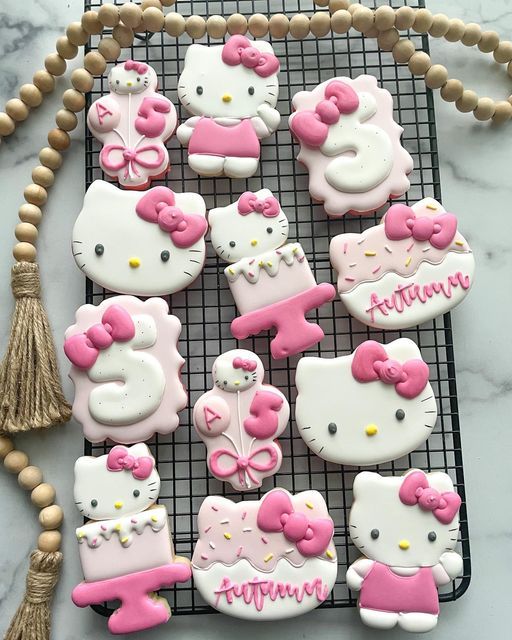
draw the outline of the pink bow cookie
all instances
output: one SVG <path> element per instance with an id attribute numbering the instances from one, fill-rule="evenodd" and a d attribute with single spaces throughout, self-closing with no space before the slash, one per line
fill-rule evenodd
<path id="1" fill-rule="evenodd" d="M 115 472 L 126 470 L 131 471 L 134 478 L 140 480 L 148 479 L 154 467 L 154 460 L 148 456 L 142 456 L 138 457 L 130 455 L 127 448 L 123 446 L 116 446 L 112 448 L 107 457 L 107 470 Z"/>
<path id="2" fill-rule="evenodd" d="M 446 525 L 452 522 L 459 510 L 461 503 L 461 498 L 456 492 L 450 491 L 441 493 L 434 488 L 430 487 L 427 476 L 421 471 L 415 471 L 406 476 L 399 490 L 399 497 L 402 503 L 408 506 L 418 505 L 424 510 L 431 511 L 438 521 Z"/>
<path id="3" fill-rule="evenodd" d="M 239 357 L 233 358 L 233 367 L 236 369 L 241 369 L 245 371 L 252 372 L 256 370 L 257 366 L 256 361 L 251 360 L 247 359 L 243 359 Z"/>
<path id="4" fill-rule="evenodd" d="M 439 214 L 432 216 L 417 216 L 412 208 L 403 204 L 395 204 L 390 207 L 384 218 L 384 228 L 387 238 L 391 240 L 400 240 L 412 237 L 415 241 L 429 241 L 434 248 L 445 249 L 452 243 L 457 232 L 457 219 L 455 215 L 450 213 Z"/>
<path id="5" fill-rule="evenodd" d="M 280 205 L 278 200 L 273 196 L 269 196 L 263 199 L 258 199 L 255 193 L 247 191 L 240 196 L 238 203 L 238 212 L 243 216 L 256 212 L 261 214 L 265 217 L 276 217 L 280 212 Z"/>
<path id="6" fill-rule="evenodd" d="M 273 53 L 266 53 L 262 52 L 257 48 L 251 45 L 249 39 L 242 35 L 233 35 L 226 43 L 223 47 L 222 54 L 222 60 L 226 65 L 235 66 L 241 64 L 245 67 L 254 70 L 255 73 L 262 77 L 267 77 L 279 71 L 280 65 L 278 58 Z"/>
<path id="7" fill-rule="evenodd" d="M 135 70 L 138 74 L 144 75 L 148 70 L 148 65 L 144 63 L 132 60 L 127 60 L 124 64 L 124 68 L 128 71 Z"/>
<path id="8" fill-rule="evenodd" d="M 238 472 L 239 480 L 240 485 L 245 485 L 245 473 L 257 487 L 261 483 L 251 470 L 264 472 L 273 470 L 278 461 L 278 455 L 273 445 L 265 445 L 256 449 L 248 456 L 243 456 L 224 448 L 214 451 L 210 457 L 209 464 L 213 474 L 219 478 L 228 478 Z M 229 466 L 220 463 L 219 459 L 225 456 L 232 459 L 233 463 Z M 263 462 L 256 459 L 261 458 L 263 453 L 267 459 Z"/>

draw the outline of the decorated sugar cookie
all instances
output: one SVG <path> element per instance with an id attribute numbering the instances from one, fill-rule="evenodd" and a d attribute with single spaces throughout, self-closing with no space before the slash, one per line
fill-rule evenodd
<path id="1" fill-rule="evenodd" d="M 174 132 L 177 122 L 177 116 L 175 108 L 171 101 L 157 92 L 158 79 L 154 69 L 145 63 L 129 60 L 113 67 L 108 77 L 109 96 L 104 96 L 93 102 L 88 112 L 87 121 L 89 128 L 93 134 L 103 145 L 99 158 L 100 166 L 106 174 L 127 188 L 142 189 L 152 180 L 164 175 L 169 166 L 169 155 L 164 143 Z"/>
<path id="2" fill-rule="evenodd" d="M 109 439 L 115 442 L 127 444 L 146 440 L 155 433 L 167 434 L 173 432 L 179 424 L 178 412 L 186 406 L 187 396 L 180 378 L 180 372 L 184 361 L 176 348 L 182 325 L 175 316 L 170 315 L 167 303 L 159 297 L 142 301 L 132 296 L 116 296 L 103 301 L 99 306 L 83 305 L 76 312 L 76 323 L 67 329 L 64 346 L 65 352 L 72 364 L 70 376 L 76 386 L 72 414 L 82 424 L 85 437 L 92 442 L 100 442 Z"/>
<path id="3" fill-rule="evenodd" d="M 332 358 L 305 357 L 299 361 L 296 374 L 297 395 L 295 416 L 299 432 L 310 449 L 325 460 L 341 464 L 359 466 L 379 464 L 396 459 L 413 451 L 427 439 L 435 425 L 437 417 L 437 406 L 433 390 L 429 382 L 429 369 L 415 343 L 408 338 L 400 338 L 386 345 L 371 340 L 361 343 L 351 355 Z"/>
<path id="4" fill-rule="evenodd" d="M 460 496 L 454 491 L 453 482 L 447 474 L 441 472 L 427 473 L 412 469 L 403 477 L 383 477 L 376 473 L 362 472 L 356 476 L 353 487 L 354 501 L 350 511 L 349 528 L 352 541 L 364 556 L 350 566 L 346 576 L 347 584 L 351 590 L 359 592 L 358 607 L 362 621 L 369 626 L 381 629 L 391 629 L 397 625 L 409 632 L 427 632 L 436 626 L 439 613 L 438 586 L 445 585 L 462 573 L 463 560 L 454 550 L 458 540 Z"/>
<path id="5" fill-rule="evenodd" d="M 260 487 L 264 478 L 276 473 L 281 466 L 282 452 L 276 439 L 285 429 L 289 416 L 289 405 L 283 394 L 273 386 L 263 383 L 264 371 L 262 362 L 253 352 L 237 348 L 222 354 L 215 360 L 212 371 L 214 385 L 212 389 L 200 397 L 194 406 L 193 419 L 196 430 L 206 446 L 208 467 L 215 477 L 229 483 L 240 492 Z"/>
<path id="6" fill-rule="evenodd" d="M 172 294 L 189 286 L 201 273 L 205 258 L 205 236 L 207 229 L 205 202 L 197 193 L 176 193 L 167 187 L 159 186 L 142 193 L 121 190 L 106 182 L 98 180 L 92 183 L 85 196 L 83 207 L 76 221 L 73 231 L 72 249 L 77 266 L 92 280 L 101 286 L 116 292 L 143 296 L 152 296 Z"/>
<path id="7" fill-rule="evenodd" d="M 188 581 L 191 576 L 190 561 L 182 557 L 175 556 L 165 506 L 155 505 L 160 489 L 160 479 L 148 447 L 144 444 L 136 444 L 131 447 L 115 446 L 109 453 L 98 458 L 84 456 L 78 459 L 75 465 L 74 499 L 80 514 L 91 520 L 76 530 L 84 581 L 72 590 L 72 599 L 77 606 L 82 607 L 118 599 L 121 604 L 108 620 L 109 630 L 114 634 L 130 633 L 154 627 L 170 620 L 170 611 L 167 601 L 153 593 L 159 589 Z"/>
<path id="8" fill-rule="evenodd" d="M 358 234 L 341 234 L 332 239 L 330 247 L 331 263 L 338 273 L 338 292 L 348 311 L 360 321 L 374 327 L 386 329 L 399 329 L 423 323 L 449 311 L 465 298 L 473 282 L 474 268 L 474 256 L 467 242 L 458 230 L 458 221 L 454 214 L 449 213 L 434 199 L 426 198 L 411 207 L 401 204 L 392 205 L 383 218 L 383 223 Z"/>
<path id="9" fill-rule="evenodd" d="M 264 41 L 252 41 L 242 35 L 232 35 L 224 45 L 210 46 L 192 44 L 187 51 L 184 68 L 178 82 L 178 94 L 179 100 L 192 117 L 178 127 L 177 136 L 181 143 L 188 147 L 188 161 L 191 168 L 200 175 L 211 176 L 224 175 L 235 178 L 243 178 L 253 176 L 258 169 L 260 153 L 260 140 L 269 136 L 278 128 L 281 114 L 275 109 L 278 99 L 278 75 L 280 64 L 270 44 Z"/>
<path id="10" fill-rule="evenodd" d="M 271 344 L 271 355 L 277 359 L 287 357 L 305 350 L 317 343 L 325 336 L 320 326 L 305 319 L 305 313 L 317 308 L 334 297 L 335 291 L 330 283 L 317 284 L 300 243 L 286 243 L 288 236 L 288 221 L 278 201 L 268 189 L 262 189 L 256 192 L 246 192 L 235 202 L 226 207 L 210 210 L 209 217 L 212 244 L 218 256 L 223 260 L 232 263 L 224 272 L 241 316 L 232 321 L 231 330 L 234 337 L 241 340 L 274 327 L 276 335 Z"/>
<path id="11" fill-rule="evenodd" d="M 313 199 L 322 202 L 329 216 L 340 217 L 348 212 L 358 214 L 379 208 L 391 197 L 403 195 L 410 186 L 408 175 L 413 169 L 413 159 L 402 146 L 400 140 L 403 129 L 393 119 L 393 99 L 388 91 L 378 87 L 376 78 L 368 75 L 362 75 L 356 78 L 340 77 L 323 82 L 311 91 L 301 91 L 294 96 L 292 102 L 294 111 L 289 120 L 290 129 L 301 145 L 297 159 L 307 167 L 309 174 L 309 190 Z"/>
<path id="12" fill-rule="evenodd" d="M 234 617 L 257 620 L 274 620 L 294 617 L 314 609 L 326 599 L 334 586 L 337 573 L 337 561 L 333 538 L 334 527 L 323 498 L 317 491 L 304 491 L 293 496 L 282 488 L 270 490 L 261 500 L 235 503 L 225 498 L 209 496 L 202 503 L 198 516 L 199 536 L 192 559 L 194 583 L 204 600 L 217 610 Z"/>

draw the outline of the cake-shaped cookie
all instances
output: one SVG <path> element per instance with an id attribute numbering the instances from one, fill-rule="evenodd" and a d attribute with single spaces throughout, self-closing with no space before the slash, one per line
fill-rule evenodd
<path id="1" fill-rule="evenodd" d="M 72 599 L 77 606 L 82 607 L 119 599 L 121 604 L 108 620 L 109 630 L 115 634 L 129 633 L 151 628 L 168 621 L 170 613 L 167 601 L 153 593 L 159 589 L 189 580 L 191 575 L 190 560 L 174 555 L 165 506 L 155 505 L 160 489 L 160 480 L 154 460 L 145 444 L 136 444 L 129 448 L 117 445 L 106 455 L 96 458 L 84 456 L 78 459 L 75 465 L 74 499 L 79 512 L 90 521 L 76 530 L 84 581 L 72 590 Z"/>
<path id="2" fill-rule="evenodd" d="M 340 464 L 359 466 L 378 464 L 394 460 L 413 451 L 427 440 L 435 425 L 437 417 L 437 406 L 432 387 L 429 382 L 429 369 L 415 343 L 408 338 L 400 338 L 386 345 L 370 340 L 363 342 L 351 355 L 332 358 L 306 357 L 299 361 L 296 374 L 297 395 L 295 416 L 298 429 L 305 442 L 312 451 L 326 460 Z"/>
<path id="3" fill-rule="evenodd" d="M 233 263 L 224 270 L 236 304 L 241 315 L 231 323 L 232 336 L 240 340 L 272 328 L 276 329 L 276 335 L 271 344 L 271 355 L 277 359 L 287 357 L 308 349 L 324 337 L 324 333 L 320 326 L 305 319 L 305 314 L 332 299 L 335 294 L 334 288 L 328 283 L 317 284 L 300 243 L 287 243 L 289 223 L 278 201 L 268 189 L 262 189 L 256 192 L 246 192 L 235 202 L 225 207 L 212 209 L 209 213 L 212 245 L 221 260 Z"/>
<path id="4" fill-rule="evenodd" d="M 276 387 L 263 383 L 264 373 L 263 364 L 255 353 L 237 348 L 222 354 L 215 360 L 212 371 L 214 387 L 198 399 L 194 407 L 193 418 L 196 431 L 206 445 L 208 466 L 212 474 L 219 479 L 228 482 L 238 491 L 246 491 L 260 487 L 264 478 L 274 474 L 279 470 L 282 460 L 281 448 L 276 440 L 286 427 L 290 412 L 287 400 Z"/>
<path id="5" fill-rule="evenodd" d="M 334 586 L 338 567 L 333 538 L 334 527 L 323 498 L 317 491 L 304 491 L 293 496 L 283 489 L 278 488 L 270 491 L 260 500 L 235 503 L 225 498 L 209 496 L 202 503 L 198 516 L 198 530 L 199 534 L 192 560 L 194 583 L 204 600 L 217 610 L 234 617 L 257 620 L 274 620 L 294 617 L 316 608 L 326 599 Z"/>
<path id="6" fill-rule="evenodd" d="M 245 178 L 254 175 L 258 169 L 260 153 L 260 140 L 271 135 L 279 126 L 281 114 L 275 109 L 278 99 L 278 74 L 280 65 L 269 42 L 253 41 L 238 33 L 229 38 L 225 44 L 213 46 L 193 44 L 187 50 L 184 68 L 178 81 L 178 97 L 183 106 L 193 116 L 178 127 L 177 136 L 183 145 L 188 146 L 188 160 L 190 167 L 200 175 L 211 176 L 224 175 L 235 178 Z"/>
<path id="7" fill-rule="evenodd" d="M 426 473 L 418 470 L 412 470 L 402 477 L 383 477 L 376 473 L 362 472 L 355 477 L 353 488 L 354 500 L 350 511 L 349 524 L 350 535 L 354 544 L 364 556 L 350 566 L 346 574 L 347 585 L 351 590 L 359 592 L 358 607 L 362 621 L 369 626 L 380 629 L 390 629 L 396 626 L 411 632 L 428 632 L 436 626 L 439 613 L 438 586 L 445 585 L 462 573 L 463 560 L 454 550 L 457 544 L 459 529 L 459 508 L 462 500 L 454 490 L 452 479 L 443 472 Z"/>
<path id="8" fill-rule="evenodd" d="M 474 256 L 467 242 L 458 230 L 456 215 L 449 213 L 434 199 L 426 198 L 411 207 L 401 204 L 392 205 L 383 218 L 383 223 L 368 229 L 360 234 L 341 234 L 332 239 L 330 247 L 331 263 L 338 273 L 338 292 L 348 311 L 361 322 L 373 327 L 385 329 L 400 329 L 423 323 L 449 311 L 465 298 L 473 282 L 474 268 Z"/>
<path id="9" fill-rule="evenodd" d="M 410 186 L 408 175 L 413 169 L 413 159 L 402 146 L 400 140 L 403 129 L 393 120 L 393 100 L 389 91 L 378 87 L 376 77 L 361 74 L 358 78 L 339 77 L 323 82 L 311 91 L 302 91 L 294 95 L 292 102 L 294 112 L 289 118 L 289 127 L 301 146 L 297 159 L 307 167 L 309 174 L 309 190 L 313 199 L 322 202 L 329 216 L 340 217 L 348 212 L 358 214 L 379 208 L 390 198 L 404 194 Z"/>
<path id="10" fill-rule="evenodd" d="M 85 437 L 92 442 L 101 442 L 107 439 L 118 443 L 129 444 L 149 439 L 154 433 L 171 434 L 179 424 L 178 412 L 186 406 L 187 395 L 179 375 L 184 361 L 176 348 L 182 325 L 175 316 L 170 315 L 167 303 L 159 297 L 143 301 L 131 296 L 115 296 L 103 301 L 99 306 L 83 305 L 76 311 L 76 323 L 67 329 L 64 348 L 72 366 L 69 374 L 75 386 L 75 396 L 73 404 L 73 416 L 82 424 Z"/>
<path id="11" fill-rule="evenodd" d="M 177 122 L 176 109 L 169 99 L 157 92 L 158 79 L 154 69 L 146 63 L 128 60 L 113 67 L 108 76 L 109 95 L 104 96 L 93 102 L 88 112 L 87 123 L 92 133 L 103 145 L 99 158 L 100 166 L 105 173 L 126 188 L 143 189 L 154 179 L 163 176 L 169 167 L 169 155 L 164 143 L 174 132 Z"/>

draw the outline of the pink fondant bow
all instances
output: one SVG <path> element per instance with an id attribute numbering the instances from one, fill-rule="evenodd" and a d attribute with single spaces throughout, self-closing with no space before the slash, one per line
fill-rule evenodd
<path id="1" fill-rule="evenodd" d="M 239 357 L 235 357 L 232 364 L 235 369 L 241 369 L 245 371 L 252 372 L 256 370 L 257 366 L 257 362 L 252 360 L 247 359 L 243 359 Z"/>
<path id="2" fill-rule="evenodd" d="M 359 107 L 359 99 L 357 93 L 346 83 L 335 79 L 327 85 L 324 93 L 325 99 L 317 104 L 314 111 L 308 110 L 297 112 L 291 120 L 290 126 L 293 133 L 299 140 L 312 147 L 317 147 L 323 144 L 327 137 L 330 126 L 338 122 L 341 115 L 353 113 Z"/>
<path id="3" fill-rule="evenodd" d="M 452 522 L 459 510 L 461 502 L 461 498 L 457 493 L 450 491 L 441 493 L 434 488 L 430 487 L 427 476 L 421 471 L 414 471 L 406 476 L 399 490 L 399 497 L 402 503 L 409 506 L 413 506 L 417 504 L 424 510 L 432 511 L 437 520 L 443 524 L 448 524 Z"/>
<path id="4" fill-rule="evenodd" d="M 360 345 L 354 353 L 351 368 L 353 377 L 360 382 L 370 382 L 379 380 L 386 384 L 393 384 L 398 394 L 409 399 L 417 397 L 427 385 L 429 378 L 429 367 L 422 359 L 411 359 L 401 364 L 397 361 L 389 358 L 383 346 L 376 341 L 368 340 Z"/>
<path id="5" fill-rule="evenodd" d="M 154 467 L 154 462 L 152 458 L 148 456 L 143 456 L 137 457 L 130 455 L 127 448 L 123 446 L 116 446 L 112 448 L 107 457 L 107 470 L 115 472 L 125 470 L 131 471 L 134 478 L 138 480 L 143 480 L 149 477 Z"/>
<path id="6" fill-rule="evenodd" d="M 229 477 L 238 472 L 240 485 L 245 486 L 245 481 L 244 474 L 246 474 L 254 484 L 259 485 L 259 481 L 251 471 L 270 471 L 276 466 L 278 459 L 278 455 L 274 446 L 270 445 L 266 445 L 256 449 L 248 456 L 241 456 L 227 449 L 219 449 L 213 452 L 209 459 L 209 463 L 212 473 L 219 478 L 224 478 Z M 233 464 L 226 466 L 221 466 L 219 460 L 223 455 L 234 460 Z M 254 459 L 261 454 L 265 454 L 269 456 L 266 462 L 260 462 Z"/>
<path id="7" fill-rule="evenodd" d="M 295 512 L 289 495 L 281 490 L 274 490 L 265 496 L 262 501 L 257 516 L 257 524 L 260 529 L 266 532 L 282 532 L 287 539 L 295 543 L 299 552 L 305 556 L 316 556 L 321 554 L 327 549 L 332 538 L 334 527 L 331 518 L 309 518 L 303 513 Z"/>
<path id="8" fill-rule="evenodd" d="M 143 219 L 149 222 L 158 224 L 161 229 L 169 234 L 174 244 L 180 248 L 190 247 L 203 237 L 207 229 L 207 223 L 205 217 L 197 214 L 185 214 L 179 207 L 175 206 L 175 199 L 174 192 L 166 187 L 160 186 L 151 189 L 139 200 L 136 206 L 136 213 Z"/>
<path id="9" fill-rule="evenodd" d="M 261 214 L 265 217 L 276 217 L 280 212 L 280 202 L 273 196 L 269 196 L 263 199 L 258 199 L 255 193 L 247 191 L 240 196 L 238 203 L 238 212 L 243 216 L 250 214 L 248 213 L 256 212 Z"/>
<path id="10" fill-rule="evenodd" d="M 391 240 L 402 240 L 410 237 L 418 241 L 429 241 L 434 248 L 445 249 L 452 243 L 457 231 L 457 219 L 455 215 L 450 213 L 445 213 L 432 216 L 416 216 L 412 208 L 403 204 L 395 204 L 390 207 L 384 218 L 384 227 L 387 238 Z"/>
<path id="11" fill-rule="evenodd" d="M 124 177 L 125 179 L 133 175 L 139 177 L 140 175 L 137 166 L 151 169 L 155 169 L 161 166 L 164 161 L 165 156 L 164 151 L 161 147 L 153 144 L 139 147 L 135 149 L 131 149 L 122 145 L 108 144 L 103 147 L 100 153 L 100 160 L 106 171 L 116 172 L 124 168 Z M 151 158 L 152 153 L 156 153 L 156 157 Z M 114 158 L 119 154 L 118 159 Z M 149 157 L 144 156 L 149 153 Z"/>
<path id="12" fill-rule="evenodd" d="M 131 340 L 135 334 L 135 326 L 129 313 L 119 305 L 113 304 L 106 310 L 101 319 L 101 323 L 91 326 L 85 333 L 73 335 L 65 340 L 64 350 L 69 360 L 79 369 L 88 370 L 95 364 L 100 351 L 109 348 L 113 342 L 125 342 Z"/>
<path id="13" fill-rule="evenodd" d="M 241 64 L 245 67 L 254 70 L 255 73 L 262 77 L 267 77 L 279 71 L 280 65 L 278 58 L 272 53 L 266 53 L 262 52 L 257 48 L 251 45 L 249 39 L 242 35 L 232 35 L 223 47 L 222 54 L 222 61 L 226 64 L 233 66 Z"/>
<path id="14" fill-rule="evenodd" d="M 128 60 L 124 63 L 124 67 L 126 71 L 134 70 L 138 73 L 142 75 L 146 73 L 148 69 L 148 65 L 144 63 L 132 60 Z"/>

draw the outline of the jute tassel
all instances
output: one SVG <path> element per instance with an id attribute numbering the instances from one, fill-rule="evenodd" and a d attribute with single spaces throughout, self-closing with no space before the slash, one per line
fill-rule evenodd
<path id="1" fill-rule="evenodd" d="M 30 566 L 26 581 L 26 592 L 23 600 L 13 618 L 3 640 L 50 640 L 50 621 L 51 615 L 50 606 L 55 586 L 58 582 L 63 555 L 59 552 L 44 552 L 36 550 L 31 553 Z"/>
<path id="2" fill-rule="evenodd" d="M 13 265 L 11 285 L 15 301 L 10 338 L 5 356 L 0 369 L 0 431 L 11 433 L 49 427 L 54 424 L 66 422 L 71 418 L 71 409 L 64 396 L 57 365 L 55 350 L 46 312 L 41 302 L 39 269 L 36 263 L 20 262 Z"/>

